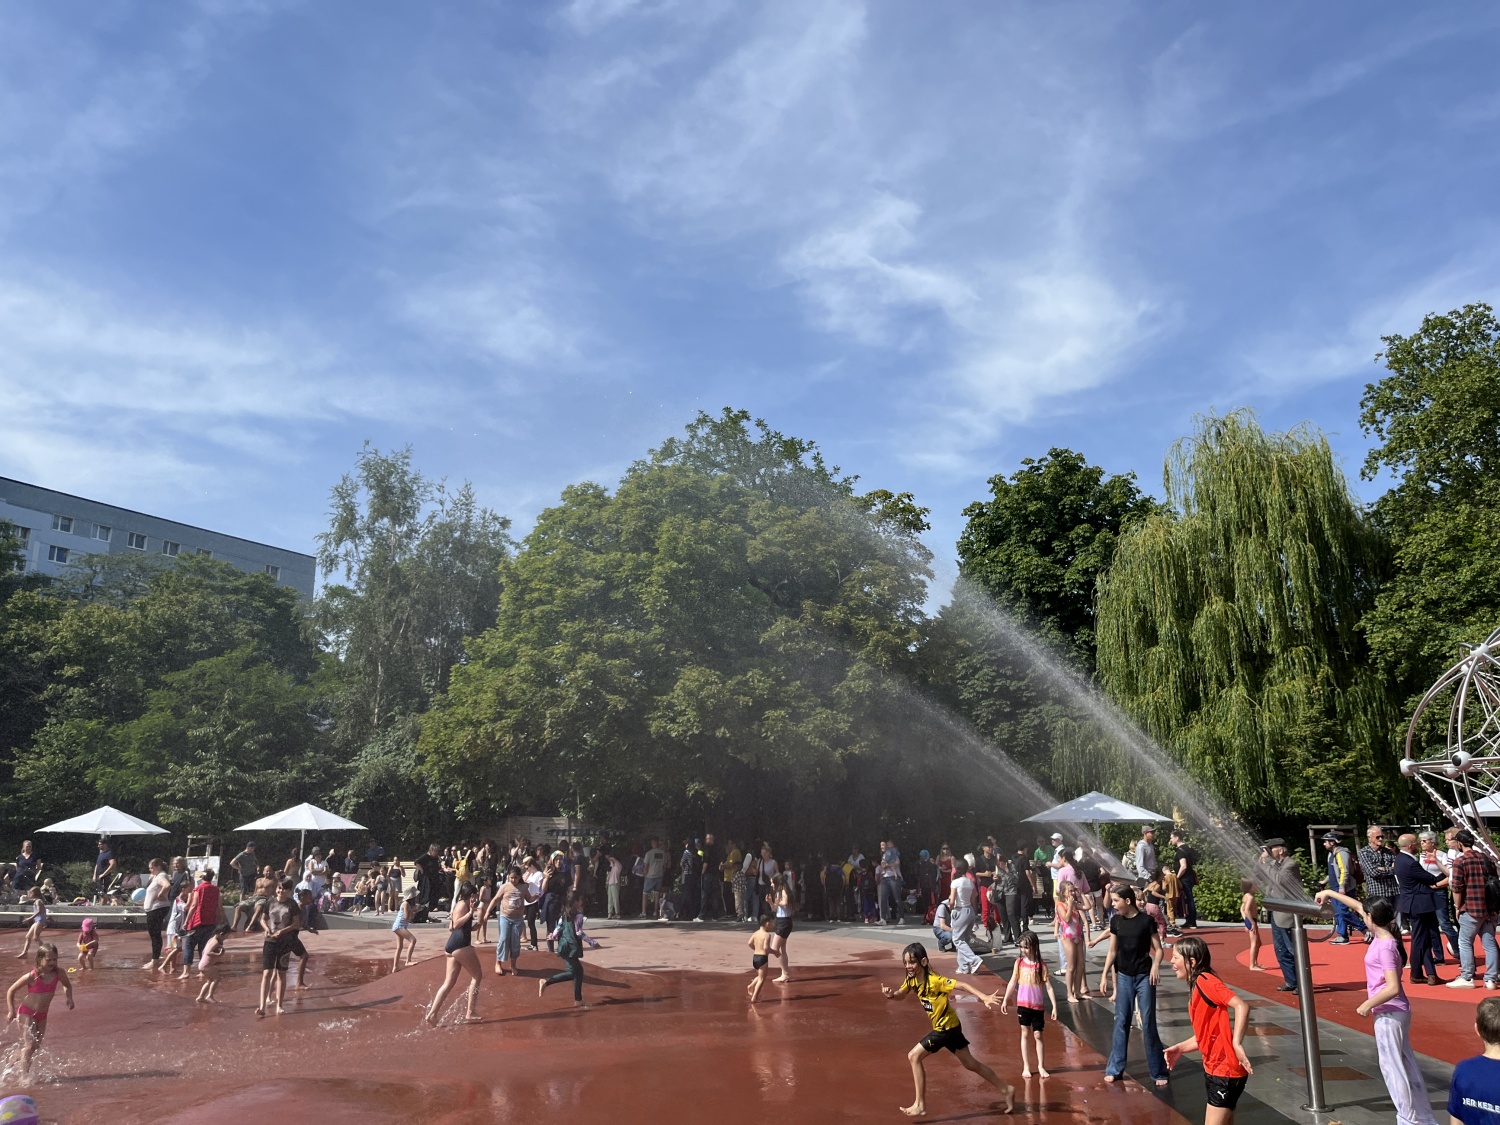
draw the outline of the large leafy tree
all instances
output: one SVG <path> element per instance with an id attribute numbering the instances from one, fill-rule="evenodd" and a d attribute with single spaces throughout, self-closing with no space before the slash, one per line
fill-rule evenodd
<path id="1" fill-rule="evenodd" d="M 1392 541 L 1392 573 L 1363 622 L 1373 654 L 1407 694 L 1421 693 L 1443 668 L 1461 655 L 1461 645 L 1482 640 L 1500 623 L 1500 569 L 1494 562 L 1500 535 L 1500 322 L 1487 304 L 1473 304 L 1448 313 L 1427 315 L 1417 333 L 1384 337 L 1382 358 L 1390 374 L 1365 388 L 1360 422 L 1381 443 L 1368 454 L 1362 473 L 1371 480 L 1385 470 L 1395 474 L 1395 484 L 1375 505 L 1375 516 Z"/>
<path id="2" fill-rule="evenodd" d="M 983 589 L 1012 616 L 1064 650 L 1087 671 L 1094 666 L 1096 580 L 1111 564 L 1119 535 L 1128 522 L 1153 512 L 1157 504 L 1139 491 L 1133 474 L 1109 475 L 1073 450 L 1054 448 L 1043 458 L 1022 460 L 1022 468 L 1010 476 L 997 475 L 989 479 L 990 499 L 970 504 L 964 511 L 966 523 L 957 545 L 961 576 Z"/>
<path id="3" fill-rule="evenodd" d="M 969 504 L 958 548 L 960 575 L 953 597 L 934 620 L 924 651 L 925 676 L 945 701 L 1033 774 L 1055 788 L 1072 788 L 1079 782 L 1065 767 L 1079 738 L 1077 720 L 1048 679 L 1013 642 L 1012 626 L 1034 635 L 1042 647 L 1087 677 L 1094 667 L 1095 592 L 1098 578 L 1109 566 L 1123 527 L 1157 509 L 1155 502 L 1141 493 L 1131 475 L 1108 475 L 1076 451 L 1054 448 L 1044 458 L 1024 459 L 1015 474 L 990 478 L 990 499 Z"/>
<path id="4" fill-rule="evenodd" d="M 387 454 L 367 446 L 359 455 L 354 473 L 344 476 L 333 491 L 329 530 L 319 537 L 319 564 L 326 578 L 338 579 L 323 587 L 317 617 L 335 664 L 327 685 L 335 708 L 337 742 L 351 769 L 339 797 L 344 810 L 383 835 L 411 843 L 450 820 L 454 797 L 417 773 L 413 757 L 422 714 L 447 687 L 451 669 L 464 658 L 465 639 L 493 625 L 500 591 L 499 569 L 510 549 L 509 521 L 479 504 L 468 483 L 451 492 L 443 482 L 431 482 L 413 468 L 409 448 Z"/>
<path id="5" fill-rule="evenodd" d="M 153 817 L 169 804 L 188 811 L 200 802 L 174 796 L 174 770 L 200 764 L 198 783 L 211 787 L 235 770 L 269 784 L 264 801 L 277 797 L 269 773 L 315 774 L 321 762 L 314 702 L 303 693 L 318 663 L 298 593 L 261 574 L 246 574 L 218 560 L 192 556 L 144 575 L 128 575 L 109 590 L 96 591 L 69 576 L 45 590 L 16 592 L 5 605 L 9 658 L 27 681 L 30 729 L 3 750 L 12 777 L 0 798 L 3 815 L 29 825 L 109 800 Z M 276 730 L 277 737 L 256 739 L 207 733 L 209 719 Z M 180 758 L 141 732 L 166 732 L 161 718 L 169 713 L 178 720 Z M 183 817 L 184 825 L 225 828 L 221 819 Z M 296 724 L 284 721 L 288 705 L 302 716 Z"/>
<path id="6" fill-rule="evenodd" d="M 1108 692 L 1200 780 L 1244 813 L 1265 818 L 1316 816 L 1343 820 L 1388 809 L 1396 797 L 1391 707 L 1385 682 L 1371 667 L 1358 623 L 1372 603 L 1384 560 L 1382 541 L 1351 496 L 1325 438 L 1307 429 L 1267 435 L 1246 412 L 1204 419 L 1197 433 L 1175 446 L 1164 476 L 1173 511 L 1154 515 L 1125 532 L 1099 591 L 1098 670 Z"/>
<path id="7" fill-rule="evenodd" d="M 923 747 L 910 741 L 896 751 L 912 720 L 894 681 L 908 682 L 921 636 L 929 554 L 919 540 L 926 513 L 906 494 L 856 492 L 855 479 L 824 463 L 815 446 L 728 409 L 717 417 L 705 415 L 629 470 L 613 493 L 593 483 L 569 487 L 558 505 L 544 512 L 514 558 L 505 562 L 498 623 L 468 644 L 469 659 L 423 725 L 421 749 L 431 774 L 461 789 L 475 813 L 510 807 L 552 811 L 561 807 L 629 825 L 672 815 L 711 815 L 733 827 L 843 833 L 853 819 L 886 816 L 904 798 L 915 807 L 926 791 L 913 783 Z"/>

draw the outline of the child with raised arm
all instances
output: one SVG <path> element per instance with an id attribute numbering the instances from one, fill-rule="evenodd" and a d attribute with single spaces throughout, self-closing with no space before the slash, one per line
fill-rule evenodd
<path id="1" fill-rule="evenodd" d="M 33 912 L 27 923 L 28 927 L 24 940 L 22 950 L 16 955 L 16 959 L 26 959 L 34 942 L 39 942 L 48 921 L 46 907 L 41 889 L 33 886 L 29 892 Z"/>
<path id="2" fill-rule="evenodd" d="M 1014 1089 L 998 1077 L 991 1068 L 973 1057 L 957 1016 L 950 1004 L 950 995 L 956 990 L 978 997 L 988 1008 L 1000 1004 L 1000 996 L 979 991 L 966 983 L 931 973 L 927 952 L 920 943 L 912 943 L 903 950 L 905 977 L 901 987 L 894 989 L 882 984 L 882 992 L 888 999 L 897 1000 L 909 993 L 915 994 L 928 1014 L 933 1030 L 909 1051 L 908 1058 L 912 1068 L 915 1091 L 914 1104 L 900 1109 L 907 1117 L 926 1115 L 924 1063 L 927 1055 L 946 1049 L 954 1055 L 965 1069 L 977 1074 L 1004 1094 L 1004 1112 L 1008 1114 L 1014 1109 Z"/>
<path id="3" fill-rule="evenodd" d="M 747 943 L 752 952 L 752 966 L 755 974 L 753 979 L 747 987 L 750 1003 L 755 1003 L 759 993 L 767 978 L 767 970 L 773 935 L 773 918 L 768 915 L 761 919 L 761 925 L 750 937 Z"/>
<path id="4" fill-rule="evenodd" d="M 17 980 L 6 993 L 7 1022 L 20 1020 L 22 1035 L 20 1070 L 23 1075 L 28 1075 L 33 1056 L 43 1042 L 48 1014 L 56 990 L 60 984 L 65 992 L 68 1009 L 74 1009 L 74 1002 L 71 983 L 66 974 L 58 969 L 58 949 L 51 942 L 41 942 L 37 950 L 34 968 Z M 26 999 L 23 1004 L 19 999 L 24 989 Z"/>
<path id="5" fill-rule="evenodd" d="M 1205 1125 L 1231 1125 L 1237 1103 L 1253 1070 L 1243 1046 L 1250 1011 L 1249 1004 L 1238 996 L 1213 973 L 1209 947 L 1195 935 L 1178 939 L 1172 949 L 1171 964 L 1177 978 L 1188 982 L 1190 989 L 1189 1015 L 1193 1033 L 1192 1037 L 1165 1048 L 1165 1059 L 1170 1070 L 1185 1053 L 1199 1052 L 1202 1058 L 1207 1096 Z"/>
<path id="6" fill-rule="evenodd" d="M 1036 1074 L 1043 1079 L 1051 1076 L 1044 1066 L 1043 1037 L 1046 1003 L 1050 1001 L 1054 1022 L 1058 1017 L 1056 996 L 1050 982 L 1049 974 L 1040 952 L 1039 940 L 1035 932 L 1028 930 L 1020 934 L 1019 955 L 1014 965 L 1011 978 L 1001 1002 L 1001 1013 L 1006 1014 L 1012 996 L 1016 999 L 1021 1038 L 1020 1047 L 1023 1066 L 1022 1078 L 1032 1077 L 1028 1047 L 1034 1045 L 1037 1059 Z"/>

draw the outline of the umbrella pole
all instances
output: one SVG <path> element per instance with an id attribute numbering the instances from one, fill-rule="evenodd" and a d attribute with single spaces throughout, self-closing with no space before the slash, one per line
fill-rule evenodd
<path id="1" fill-rule="evenodd" d="M 301 830 L 299 846 L 298 864 L 300 868 L 305 864 L 305 842 L 306 828 Z"/>

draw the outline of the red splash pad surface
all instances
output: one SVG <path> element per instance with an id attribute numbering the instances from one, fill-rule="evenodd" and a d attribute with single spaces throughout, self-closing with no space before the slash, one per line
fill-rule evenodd
<path id="1" fill-rule="evenodd" d="M 748 974 L 694 970 L 629 972 L 601 967 L 601 962 L 649 963 L 662 946 L 702 946 L 707 960 L 719 960 L 727 946 L 739 962 L 745 935 L 731 932 L 669 933 L 666 929 L 601 932 L 608 947 L 586 961 L 588 1011 L 575 1011 L 568 984 L 536 995 L 536 977 L 562 964 L 545 953 L 522 955 L 522 978 L 493 976 L 492 946 L 481 949 L 485 974 L 477 1025 L 454 1024 L 463 999 L 456 995 L 440 1028 L 422 1029 L 419 1017 L 442 977 L 439 956 L 392 975 L 378 956 L 388 937 L 347 931 L 319 934 L 307 991 L 289 995 L 289 1014 L 259 1020 L 252 1014 L 260 942 L 236 939 L 215 1005 L 195 1005 L 196 984 L 169 982 L 140 973 L 145 938 L 121 935 L 107 945 L 105 968 L 74 976 L 78 1010 L 55 1009 L 34 1095 L 48 1121 L 119 1124 L 254 1120 L 282 1123 L 405 1122 L 476 1123 L 562 1113 L 575 1122 L 714 1122 L 898 1120 L 913 1091 L 905 1053 L 930 1026 L 916 1001 L 886 1002 L 878 984 L 901 979 L 894 947 L 843 953 L 834 964 L 803 965 L 794 960 L 791 986 L 767 985 L 768 1000 L 751 1008 L 744 1001 Z M 1183 1119 L 1136 1084 L 1104 1085 L 1101 1058 L 1055 1022 L 1046 1031 L 1051 1080 L 1020 1081 L 1017 1021 L 966 999 L 959 1008 L 975 1054 L 1018 1085 L 1018 1110 L 1033 1121 L 1099 1123 L 1126 1118 L 1155 1125 L 1180 1125 Z M 927 1063 L 929 1121 L 999 1119 L 994 1091 L 942 1052 Z M 808 934 L 801 949 L 809 958 L 820 943 Z M 987 974 L 972 979 L 991 989 L 1000 983 Z M 0 1094 L 19 1090 L 8 1078 Z"/>
<path id="2" fill-rule="evenodd" d="M 1419 1052 L 1454 1064 L 1480 1051 L 1480 1044 L 1473 1027 L 1478 1000 L 1497 994 L 1481 988 L 1463 990 L 1411 984 L 1403 972 L 1404 988 L 1412 1004 L 1412 1043 Z M 1368 1034 L 1373 1033 L 1372 1022 L 1354 1011 L 1367 995 L 1363 962 L 1366 946 L 1357 937 L 1348 945 L 1333 946 L 1323 939 L 1309 942 L 1309 958 L 1315 985 L 1315 1005 L 1318 1016 Z M 1249 969 L 1248 938 L 1244 929 L 1203 929 L 1195 932 L 1211 947 L 1215 971 L 1233 987 L 1295 1009 L 1299 1006 L 1295 994 L 1274 991 L 1284 981 L 1272 951 L 1269 928 L 1262 927 L 1264 941 L 1258 960 L 1266 969 L 1258 973 Z M 1438 969 L 1445 982 L 1458 975 L 1458 967 L 1451 961 Z"/>

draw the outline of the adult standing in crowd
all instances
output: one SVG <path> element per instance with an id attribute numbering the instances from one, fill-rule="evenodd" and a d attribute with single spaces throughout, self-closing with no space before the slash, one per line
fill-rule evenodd
<path id="1" fill-rule="evenodd" d="M 714 833 L 706 832 L 703 838 L 704 843 L 699 866 L 700 878 L 698 921 L 714 920 L 722 911 L 722 898 L 721 891 L 723 876 L 721 868 L 724 861 L 724 851 L 717 845 Z"/>
<path id="2" fill-rule="evenodd" d="M 187 906 L 182 947 L 182 968 L 178 978 L 185 981 L 198 956 L 218 924 L 220 909 L 220 892 L 215 883 L 215 871 L 206 867 L 198 873 L 198 883 L 192 893 Z"/>
<path id="3" fill-rule="evenodd" d="M 1295 858 L 1289 855 L 1284 839 L 1278 837 L 1267 840 L 1263 846 L 1260 860 L 1265 872 L 1263 884 L 1270 896 L 1287 900 L 1296 900 L 1304 897 L 1299 864 Z M 1273 945 L 1276 958 L 1283 975 L 1283 984 L 1277 987 L 1276 991 L 1291 992 L 1297 989 L 1297 977 L 1292 932 L 1295 922 L 1293 914 L 1273 908 L 1271 912 Z"/>
<path id="4" fill-rule="evenodd" d="M 243 850 L 231 859 L 230 866 L 237 876 L 240 894 L 242 899 L 250 896 L 259 872 L 259 867 L 255 851 L 255 841 L 246 841 Z"/>
<path id="5" fill-rule="evenodd" d="M 1133 1008 L 1139 1012 L 1149 1071 L 1156 1087 L 1168 1085 L 1169 1074 L 1156 1020 L 1156 992 L 1163 949 L 1155 921 L 1137 908 L 1134 888 L 1118 884 L 1109 890 L 1114 913 L 1109 922 L 1110 943 L 1101 977 L 1101 991 L 1107 989 L 1111 967 L 1116 973 L 1114 1031 L 1110 1055 L 1106 1066 L 1105 1081 L 1112 1083 L 1123 1077 L 1128 1057 L 1128 1043 Z"/>
<path id="6" fill-rule="evenodd" d="M 1435 892 L 1437 903 L 1436 920 L 1441 936 L 1436 943 L 1436 962 L 1441 965 L 1446 963 L 1445 954 L 1442 938 L 1447 938 L 1449 948 L 1455 957 L 1461 960 L 1458 947 L 1459 937 L 1451 917 L 1449 907 L 1450 896 L 1447 887 Z M 1439 848 L 1437 834 L 1429 829 L 1418 834 L 1419 848 L 1418 858 L 1424 869 L 1442 879 L 1449 879 L 1451 874 L 1451 862 L 1445 850 Z"/>
<path id="7" fill-rule="evenodd" d="M 142 905 L 145 912 L 146 927 L 151 946 L 151 958 L 142 968 L 148 971 L 155 971 L 160 967 L 163 953 L 163 934 L 171 907 L 171 878 L 167 875 L 165 862 L 160 859 L 152 859 L 149 864 L 150 875 Z"/>
<path id="8" fill-rule="evenodd" d="M 426 853 L 417 857 L 413 862 L 416 872 L 416 881 L 419 903 L 429 909 L 435 908 L 438 901 L 438 888 L 442 867 L 438 845 L 434 843 L 429 845 Z"/>
<path id="9" fill-rule="evenodd" d="M 899 924 L 901 917 L 901 901 L 903 893 L 903 881 L 900 854 L 893 841 L 886 841 L 881 844 L 882 854 L 879 870 L 879 910 L 883 924 L 893 926 Z"/>
<path id="10" fill-rule="evenodd" d="M 1324 881 L 1327 888 L 1342 896 L 1357 897 L 1357 890 L 1355 875 L 1349 850 L 1343 846 L 1341 838 L 1337 832 L 1330 830 L 1322 838 L 1327 858 L 1327 874 Z M 1333 944 L 1348 944 L 1350 927 L 1363 932 L 1367 943 L 1372 939 L 1363 919 L 1334 897 L 1334 931 Z"/>
<path id="11" fill-rule="evenodd" d="M 1018 845 L 1011 863 L 1012 872 L 1017 875 L 1017 893 L 1019 897 L 1018 909 L 1020 913 L 1020 928 L 1022 932 L 1030 928 L 1029 921 L 1032 915 L 1035 902 L 1042 896 L 1039 881 L 1039 869 L 1033 866 L 1025 843 Z"/>
<path id="12" fill-rule="evenodd" d="M 769 910 L 772 888 L 772 881 L 781 869 L 775 858 L 770 843 L 766 842 L 761 846 L 758 871 L 756 917 L 758 917 L 763 906 Z"/>
<path id="13" fill-rule="evenodd" d="M 649 850 L 643 856 L 644 873 L 642 889 L 642 917 L 665 917 L 665 901 L 664 886 L 667 858 L 666 852 L 662 849 L 658 838 L 651 838 Z"/>
<path id="14" fill-rule="evenodd" d="M 1174 849 L 1177 879 L 1184 916 L 1182 927 L 1188 930 L 1195 929 L 1198 923 L 1197 910 L 1194 892 L 1198 879 L 1197 873 L 1198 855 L 1188 840 L 1185 830 L 1175 827 L 1170 834 L 1170 841 Z"/>
<path id="15" fill-rule="evenodd" d="M 32 841 L 26 840 L 22 843 L 20 853 L 16 860 L 12 886 L 17 893 L 23 895 L 34 885 L 40 882 L 43 864 L 33 849 Z"/>
<path id="16" fill-rule="evenodd" d="M 1358 857 L 1365 888 L 1364 900 L 1367 906 L 1378 899 L 1386 899 L 1399 911 L 1399 890 L 1395 870 L 1397 852 L 1385 844 L 1385 832 L 1379 825 L 1370 825 L 1367 830 L 1367 845 L 1359 849 Z M 1393 924 L 1398 932 L 1402 929 L 1399 913 Z"/>
<path id="17" fill-rule="evenodd" d="M 1485 954 L 1485 988 L 1493 990 L 1500 986 L 1500 961 L 1495 934 L 1496 912 L 1491 908 L 1486 890 L 1487 881 L 1496 876 L 1496 867 L 1492 860 L 1476 847 L 1476 837 L 1466 829 L 1461 829 L 1452 837 L 1461 850 L 1459 857 L 1451 864 L 1450 893 L 1458 913 L 1459 947 L 1461 975 L 1448 983 L 1448 988 L 1474 988 L 1475 960 L 1473 944 L 1477 935 Z"/>
<path id="18" fill-rule="evenodd" d="M 971 943 L 977 916 L 975 907 L 976 887 L 964 858 L 954 859 L 954 873 L 949 901 L 953 943 L 958 955 L 957 973 L 970 974 L 978 972 L 982 964 L 981 959 L 972 951 Z"/>
<path id="19" fill-rule="evenodd" d="M 1149 882 L 1160 867 L 1155 844 L 1155 827 L 1147 824 L 1142 831 L 1142 837 L 1135 847 L 1135 864 L 1139 877 Z"/>
<path id="20" fill-rule="evenodd" d="M 1435 965 L 1439 938 L 1437 919 L 1438 900 L 1435 888 L 1446 885 L 1446 880 L 1434 875 L 1423 867 L 1419 858 L 1417 836 L 1411 832 L 1399 836 L 1395 869 L 1399 892 L 1398 911 L 1407 918 L 1411 933 L 1409 977 L 1412 984 L 1440 984 Z"/>
<path id="21" fill-rule="evenodd" d="M 108 888 L 117 868 L 117 862 L 108 838 L 101 837 L 97 843 L 98 853 L 95 859 L 93 878 L 93 889 L 96 899 L 103 895 Z"/>

